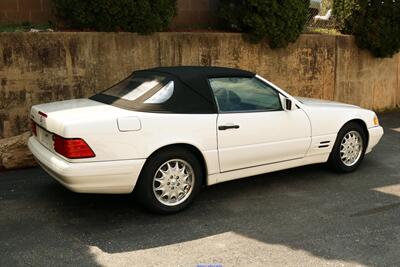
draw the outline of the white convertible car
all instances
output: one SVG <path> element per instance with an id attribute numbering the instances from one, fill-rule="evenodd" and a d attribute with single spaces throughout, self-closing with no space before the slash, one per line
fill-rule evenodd
<path id="1" fill-rule="evenodd" d="M 270 82 L 251 72 L 235 69 L 216 67 L 162 67 L 137 71 L 121 82 L 87 99 L 77 99 L 38 105 L 31 107 L 32 136 L 27 144 L 40 165 L 61 184 L 73 191 L 85 193 L 130 193 L 134 190 L 140 201 L 154 211 L 162 213 L 176 212 L 190 204 L 202 186 L 308 164 L 325 163 L 337 172 L 350 172 L 355 170 L 363 160 L 364 154 L 370 152 L 384 134 L 375 112 L 355 106 L 327 101 L 293 97 Z"/>

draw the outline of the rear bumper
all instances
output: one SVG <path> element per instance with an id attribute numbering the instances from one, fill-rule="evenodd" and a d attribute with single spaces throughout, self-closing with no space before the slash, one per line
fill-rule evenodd
<path id="1" fill-rule="evenodd" d="M 383 135 L 384 132 L 382 127 L 381 126 L 377 126 L 368 129 L 369 135 L 369 139 L 368 146 L 366 152 L 367 153 L 371 152 L 373 148 L 380 140 Z"/>
<path id="2" fill-rule="evenodd" d="M 122 194 L 132 192 L 145 161 L 145 159 L 111 161 L 95 162 L 73 163 L 69 162 L 54 154 L 38 142 L 35 138 L 31 137 L 28 142 L 28 147 L 42 168 L 59 182 L 72 191 L 82 193 L 99 193 Z"/>

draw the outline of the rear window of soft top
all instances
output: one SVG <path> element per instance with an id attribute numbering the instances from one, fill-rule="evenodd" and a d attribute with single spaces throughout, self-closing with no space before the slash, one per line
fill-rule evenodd
<path id="1" fill-rule="evenodd" d="M 143 76 L 134 74 L 123 80 L 117 84 L 109 88 L 102 92 L 102 94 L 122 99 L 129 101 L 134 101 L 136 100 L 157 87 L 160 88 L 166 84 L 167 78 L 162 76 L 156 75 L 147 75 Z"/>

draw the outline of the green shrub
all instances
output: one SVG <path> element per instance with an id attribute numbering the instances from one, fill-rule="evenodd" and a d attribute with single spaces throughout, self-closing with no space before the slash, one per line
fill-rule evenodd
<path id="1" fill-rule="evenodd" d="M 222 18 L 228 27 L 247 33 L 248 33 L 251 41 L 258 42 L 266 37 L 271 48 L 275 48 L 287 46 L 289 42 L 294 42 L 300 35 L 307 21 L 308 10 L 309 2 L 304 0 L 221 0 L 219 13 Z"/>
<path id="2" fill-rule="evenodd" d="M 359 8 L 357 0 L 334 0 L 333 3 L 333 15 L 335 19 L 337 26 L 337 27 L 341 32 L 346 34 L 350 33 L 351 29 L 348 27 L 347 22 L 349 17 Z"/>
<path id="3" fill-rule="evenodd" d="M 350 33 L 354 35 L 358 46 L 363 49 L 368 49 L 371 53 L 377 57 L 390 57 L 400 50 L 400 0 L 358 0 L 359 7 L 346 19 L 345 24 Z"/>
<path id="4" fill-rule="evenodd" d="M 176 0 L 84 0 L 53 0 L 57 16 L 64 21 L 66 26 L 76 29 L 94 29 L 98 31 L 126 31 L 144 33 L 149 33 L 163 30 L 170 25 L 171 20 L 176 14 Z"/>

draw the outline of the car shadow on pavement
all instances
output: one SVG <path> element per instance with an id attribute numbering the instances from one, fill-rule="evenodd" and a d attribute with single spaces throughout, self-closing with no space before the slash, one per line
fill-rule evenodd
<path id="1" fill-rule="evenodd" d="M 264 244 L 284 246 L 293 251 L 303 251 L 315 258 L 367 265 L 396 265 L 400 263 L 398 252 L 400 248 L 399 224 L 400 212 L 400 133 L 390 129 L 400 127 L 399 113 L 388 113 L 381 117 L 385 128 L 385 136 L 373 153 L 366 156 L 362 165 L 356 172 L 349 174 L 336 174 L 328 171 L 324 165 L 312 165 L 219 184 L 203 190 L 193 205 L 182 212 L 166 216 L 152 214 L 142 209 L 131 195 L 84 195 L 70 192 L 59 185 L 39 169 L 26 170 L 20 178 L 24 183 L 15 189 L 14 193 L 6 195 L 0 202 L 5 202 L 13 209 L 4 213 L 0 220 L 0 228 L 16 233 L 12 235 L 0 231 L 0 238 L 3 242 L 0 251 L 7 251 L 20 257 L 3 263 L 33 262 L 40 265 L 57 263 L 87 265 L 99 265 L 98 252 L 111 254 L 167 247 L 186 242 L 205 239 L 227 233 L 233 233 Z M 25 175 L 37 176 L 36 180 L 25 181 Z M 229 244 L 233 247 L 229 251 L 247 248 Z"/>

